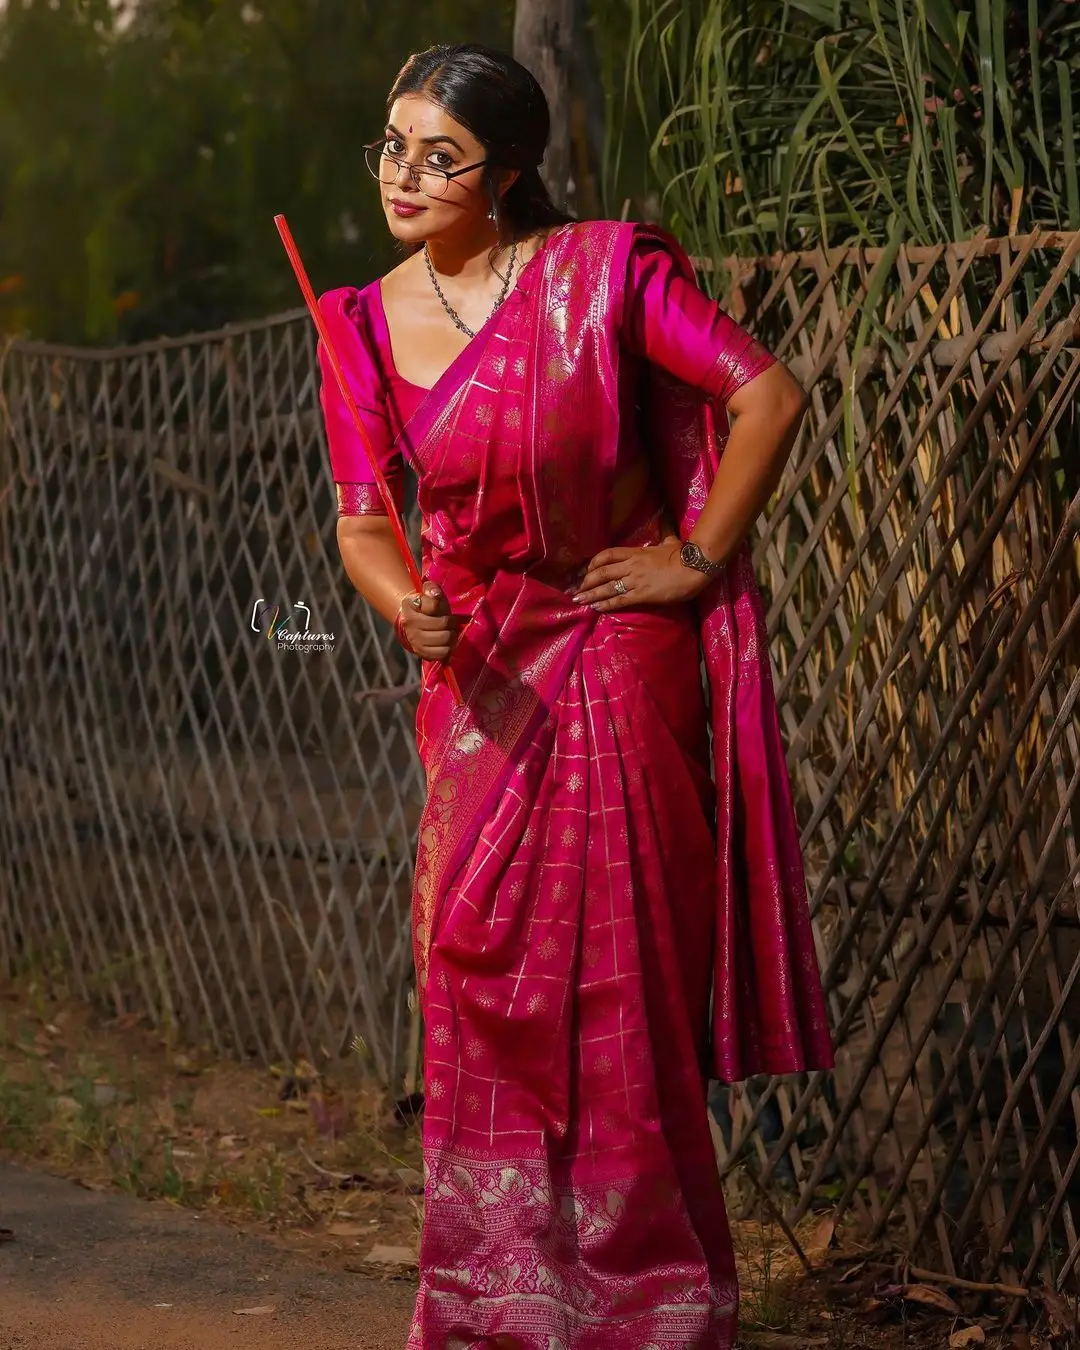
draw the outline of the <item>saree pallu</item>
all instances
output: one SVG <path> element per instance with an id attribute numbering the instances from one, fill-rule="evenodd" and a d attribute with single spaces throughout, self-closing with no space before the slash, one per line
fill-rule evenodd
<path id="1" fill-rule="evenodd" d="M 469 620 L 453 661 L 466 698 L 458 709 L 434 668 L 425 669 L 417 729 L 430 789 L 420 828 L 414 900 L 415 957 L 425 1023 L 425 1215 L 411 1350 L 653 1350 L 731 1347 L 737 1322 L 737 1280 L 705 1104 L 704 1080 L 829 1066 L 831 1055 L 758 598 L 745 548 L 697 605 L 599 615 L 571 600 L 589 557 L 611 544 L 654 545 L 666 510 L 686 537 L 706 497 L 723 443 L 723 411 L 688 382 L 705 387 L 718 354 L 687 349 L 685 368 L 669 357 L 667 373 L 624 352 L 627 263 L 633 248 L 660 238 L 632 226 L 598 223 L 558 231 L 525 270 L 517 288 L 410 418 L 408 443 L 423 509 L 425 571 Z M 612 504 L 627 442 L 643 431 L 650 464 L 638 506 L 613 533 Z M 689 273 L 686 261 L 666 239 L 659 243 L 675 273 Z"/>

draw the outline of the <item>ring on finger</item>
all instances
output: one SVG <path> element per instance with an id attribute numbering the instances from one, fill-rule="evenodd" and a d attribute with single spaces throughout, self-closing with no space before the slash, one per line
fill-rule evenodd
<path id="1" fill-rule="evenodd" d="M 628 593 L 628 589 L 624 580 L 620 578 L 613 583 L 613 590 L 615 595 L 620 596 L 626 596 Z"/>

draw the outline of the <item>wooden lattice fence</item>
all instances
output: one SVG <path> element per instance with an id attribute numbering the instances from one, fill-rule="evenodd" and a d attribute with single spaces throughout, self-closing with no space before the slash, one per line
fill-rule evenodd
<path id="1" fill-rule="evenodd" d="M 731 263 L 731 308 L 789 361 L 813 394 L 807 426 L 756 545 L 839 1061 L 836 1075 L 748 1085 L 713 1097 L 728 1173 L 751 1165 L 797 1218 L 814 1205 L 857 1211 L 872 1234 L 909 1251 L 917 1264 L 977 1279 L 1072 1279 L 1080 1253 L 1079 1215 L 1080 805 L 1080 465 L 1075 398 L 1080 371 L 1080 234 Z M 336 556 L 311 333 L 300 314 L 220 333 L 105 353 L 16 344 L 5 356 L 0 490 L 0 968 L 57 970 L 88 999 L 122 1011 L 136 1006 L 179 1033 L 262 1058 L 337 1054 L 359 1033 L 386 1079 L 400 1080 L 409 1032 L 408 900 L 412 839 L 423 790 L 410 732 L 414 673 L 343 580 Z M 264 601 L 293 607 L 295 623 L 333 634 L 332 651 L 281 649 L 266 640 Z"/>

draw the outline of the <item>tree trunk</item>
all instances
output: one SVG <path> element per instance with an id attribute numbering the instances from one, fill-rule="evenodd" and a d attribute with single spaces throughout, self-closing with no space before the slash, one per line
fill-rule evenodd
<path id="1" fill-rule="evenodd" d="M 573 56 L 575 0 L 517 0 L 514 29 L 514 56 L 534 74 L 547 96 L 551 114 L 551 139 L 542 172 L 542 176 L 555 202 L 564 208 L 567 203 L 572 160 L 571 150 L 572 136 L 571 77 Z"/>
<path id="2" fill-rule="evenodd" d="M 594 36 L 588 20 L 588 0 L 574 0 L 574 35 L 571 78 L 571 104 L 573 111 L 571 172 L 574 190 L 571 196 L 571 206 L 575 215 L 582 219 L 599 218 L 605 206 L 604 155 L 606 116 L 606 103 Z"/>

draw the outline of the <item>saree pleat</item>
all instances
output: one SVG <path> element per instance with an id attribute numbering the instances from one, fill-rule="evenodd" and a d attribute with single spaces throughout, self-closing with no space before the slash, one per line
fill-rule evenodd
<path id="1" fill-rule="evenodd" d="M 586 640 L 561 692 L 523 754 L 458 883 L 429 960 L 427 1006 L 429 1051 L 425 1132 L 429 1208 L 421 1250 L 422 1285 L 411 1344 L 525 1347 L 715 1347 L 729 1344 L 736 1296 L 734 1269 L 711 1138 L 702 1104 L 702 1068 L 711 961 L 713 840 L 701 778 L 640 673 L 663 649 L 668 620 L 632 624 L 600 621 Z M 669 686 L 673 721 L 701 693 L 695 677 Z M 697 633 L 685 619 L 675 650 L 692 672 Z"/>

